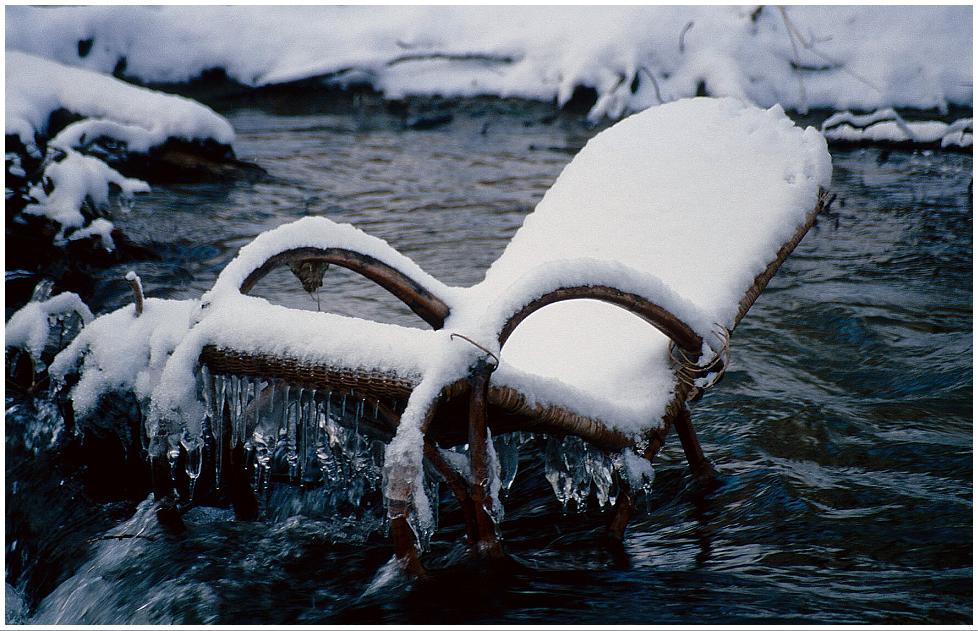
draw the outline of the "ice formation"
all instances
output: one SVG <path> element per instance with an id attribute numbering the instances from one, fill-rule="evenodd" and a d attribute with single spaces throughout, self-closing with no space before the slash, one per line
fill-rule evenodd
<path id="1" fill-rule="evenodd" d="M 654 105 L 704 92 L 712 96 L 734 96 L 766 107 L 776 104 L 799 111 L 815 108 L 872 110 L 879 107 L 944 108 L 972 105 L 972 11 L 971 7 L 905 6 L 674 7 L 658 6 L 598 7 L 110 7 L 7 8 L 6 46 L 106 73 L 122 67 L 125 74 L 147 82 L 185 82 L 212 68 L 223 69 L 231 79 L 249 86 L 264 86 L 318 77 L 338 85 L 366 83 L 393 99 L 411 95 L 523 97 L 567 104 L 579 87 L 592 88 L 597 96 L 588 116 L 618 118 Z"/>
<path id="2" fill-rule="evenodd" d="M 606 284 L 637 294 L 676 313 L 705 339 L 704 354 L 719 352 L 714 326 L 732 327 L 739 299 L 814 208 L 819 190 L 828 186 L 832 167 L 823 137 L 815 130 L 795 127 L 779 107 L 763 110 L 729 99 L 697 99 L 669 103 L 633 116 L 596 136 L 568 165 L 480 284 L 468 288 L 446 287 L 381 240 L 321 217 L 311 217 L 268 231 L 243 248 L 200 301 L 148 300 L 140 318 L 128 307 L 94 321 L 51 366 L 55 377 L 82 361 L 82 376 L 72 395 L 80 415 L 91 409 L 101 391 L 132 388 L 141 400 L 149 400 L 147 433 L 175 464 L 183 447 L 191 480 L 199 477 L 204 434 L 221 444 L 243 445 L 257 462 L 256 489 L 276 478 L 321 485 L 324 496 L 366 516 L 363 499 L 382 486 L 390 510 L 413 504 L 411 515 L 422 540 L 433 530 L 437 513 L 423 458 L 423 422 L 445 386 L 466 377 L 488 354 L 500 358 L 499 331 L 507 316 L 538 296 L 560 286 Z M 557 404 L 636 438 L 659 423 L 676 383 L 664 334 L 621 309 L 592 301 L 572 301 L 543 308 L 518 328 L 505 346 L 492 383 L 513 386 L 536 402 Z M 269 258 L 288 249 L 346 247 L 386 263 L 443 300 L 451 311 L 441 331 L 413 329 L 330 314 L 288 309 L 240 292 L 241 283 Z M 299 362 L 398 375 L 414 384 L 390 443 L 377 445 L 377 402 L 363 397 L 238 376 L 210 374 L 199 366 L 201 351 L 209 345 L 243 353 L 291 358 Z M 614 455 L 603 454 L 575 437 L 547 439 L 546 476 L 564 507 L 584 507 L 592 493 L 601 507 L 615 503 L 618 479 L 627 479 L 634 489 L 646 488 L 654 477 L 649 462 L 630 450 Z M 502 515 L 499 497 L 515 479 L 522 437 L 499 436 L 492 442 L 489 487 L 496 516 Z M 463 475 L 471 475 L 457 457 L 447 457 Z"/>

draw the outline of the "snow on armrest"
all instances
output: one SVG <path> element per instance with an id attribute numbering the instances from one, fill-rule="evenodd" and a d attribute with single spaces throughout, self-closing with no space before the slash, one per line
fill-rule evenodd
<path id="1" fill-rule="evenodd" d="M 502 345 L 519 323 L 532 312 L 554 302 L 577 299 L 593 299 L 618 305 L 647 321 L 694 355 L 709 349 L 703 348 L 704 340 L 709 338 L 713 323 L 698 307 L 665 284 L 662 280 L 651 274 L 637 270 L 619 262 L 582 258 L 545 263 L 525 274 L 502 294 L 488 310 L 485 324 L 497 333 Z"/>
<path id="2" fill-rule="evenodd" d="M 349 224 L 339 224 L 322 217 L 307 217 L 262 234 L 241 249 L 238 255 L 221 273 L 212 289 L 201 299 L 204 305 L 220 300 L 225 296 L 247 293 L 256 282 L 276 266 L 305 259 L 316 259 L 346 267 L 367 277 L 391 292 L 435 328 L 440 328 L 450 312 L 445 300 L 452 295 L 452 290 L 420 268 L 414 261 L 398 252 L 385 241 L 369 235 Z"/>

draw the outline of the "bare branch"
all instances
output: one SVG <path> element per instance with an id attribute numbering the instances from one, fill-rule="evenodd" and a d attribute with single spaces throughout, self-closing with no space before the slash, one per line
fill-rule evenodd
<path id="1" fill-rule="evenodd" d="M 517 58 L 505 55 L 497 55 L 485 53 L 453 53 L 432 52 L 428 53 L 415 53 L 403 55 L 390 60 L 385 64 L 388 68 L 403 63 L 415 61 L 437 60 L 458 61 L 479 61 L 488 63 L 507 64 L 511 64 L 518 60 Z"/>
<path id="2" fill-rule="evenodd" d="M 651 81 L 655 91 L 656 96 L 660 104 L 665 102 L 662 96 L 659 85 L 656 79 L 652 73 L 644 66 L 640 66 L 639 70 L 644 71 Z"/>
<path id="3" fill-rule="evenodd" d="M 683 28 L 680 34 L 679 43 L 679 49 L 680 53 L 684 53 L 685 47 L 685 36 L 690 29 L 694 26 L 694 21 L 689 21 Z"/>

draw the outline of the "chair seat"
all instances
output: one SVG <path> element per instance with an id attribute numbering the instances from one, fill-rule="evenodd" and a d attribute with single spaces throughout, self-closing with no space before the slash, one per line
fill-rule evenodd
<path id="1" fill-rule="evenodd" d="M 645 322 L 619 308 L 595 301 L 588 300 L 552 305 L 536 313 L 519 327 L 504 349 L 501 364 L 492 376 L 490 403 L 500 413 L 513 414 L 517 409 L 511 402 L 516 393 L 522 396 L 519 415 L 529 424 L 546 415 L 578 416 L 626 437 L 658 425 L 671 398 L 676 378 L 668 357 L 668 339 Z M 237 309 L 225 309 L 200 321 L 195 330 L 207 343 L 201 358 L 214 372 L 284 379 L 311 388 L 352 390 L 373 398 L 405 401 L 423 376 L 439 346 L 466 344 L 464 340 L 450 338 L 450 333 L 418 329 L 334 314 L 295 310 L 269 303 L 260 297 L 241 296 Z M 609 349 L 602 342 L 586 335 L 597 327 L 612 327 L 617 335 L 616 361 L 607 361 Z M 230 317 L 237 312 L 249 317 Z"/>

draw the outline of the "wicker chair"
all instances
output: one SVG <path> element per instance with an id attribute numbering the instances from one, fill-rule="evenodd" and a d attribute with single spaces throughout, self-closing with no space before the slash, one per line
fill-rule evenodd
<path id="1" fill-rule="evenodd" d="M 463 508 L 468 540 L 478 554 L 493 558 L 503 555 L 487 484 L 490 462 L 487 428 L 495 436 L 515 431 L 579 437 L 592 446 L 611 453 L 631 447 L 651 462 L 674 427 L 694 476 L 709 477 L 715 474 L 696 437 L 688 405 L 723 372 L 729 335 L 815 221 L 823 206 L 829 167 L 824 141 L 815 131 L 795 128 L 780 110 L 762 111 L 727 100 L 696 99 L 654 108 L 618 124 L 596 137 L 569 166 L 513 242 L 487 277 L 487 283 L 521 267 L 534 248 L 520 233 L 558 234 L 562 228 L 560 207 L 586 187 L 589 200 L 606 198 L 593 190 L 594 174 L 621 173 L 624 178 L 655 170 L 655 182 L 674 181 L 676 186 L 702 190 L 704 200 L 730 200 L 730 205 L 702 211 L 663 207 L 676 200 L 651 187 L 642 199 L 628 192 L 619 203 L 633 208 L 595 221 L 632 222 L 620 233 L 625 240 L 638 231 L 649 247 L 622 248 L 636 254 L 616 262 L 631 271 L 657 250 L 656 241 L 687 252 L 686 262 L 664 284 L 673 285 L 678 277 L 712 279 L 719 274 L 734 279 L 709 295 L 740 296 L 722 303 L 722 308 L 704 311 L 716 320 L 714 339 L 631 285 L 594 281 L 587 273 L 590 261 L 565 262 L 575 243 L 567 238 L 549 261 L 568 270 L 584 270 L 581 282 L 541 284 L 539 292 L 523 292 L 516 305 L 494 326 L 497 346 L 471 365 L 468 375 L 446 385 L 422 424 L 425 458 L 441 475 Z M 672 395 L 659 418 L 651 418 L 641 432 L 629 431 L 581 411 L 580 406 L 541 399 L 511 382 L 493 380 L 500 352 L 526 319 L 554 303 L 584 299 L 608 303 L 645 321 L 666 338 Z M 475 297 L 505 294 L 506 289 L 454 288 L 443 296 L 444 288 L 392 249 L 362 248 L 339 237 L 317 243 L 314 234 L 294 248 L 294 241 L 280 238 L 281 246 L 265 243 L 261 257 L 222 275 L 218 282 L 245 295 L 274 268 L 288 265 L 309 291 L 319 286 L 326 263 L 353 270 L 391 292 L 435 330 L 444 328 L 464 291 Z M 353 393 L 372 402 L 379 413 L 370 430 L 387 439 L 397 431 L 401 406 L 419 383 L 419 375 L 393 372 L 385 367 L 334 365 L 217 342 L 204 345 L 199 361 L 213 374 L 278 379 L 303 387 Z M 763 246 L 743 255 L 740 239 L 720 251 L 698 252 L 696 244 L 713 226 L 711 216 L 723 231 L 726 221 L 747 221 Z M 396 553 L 413 572 L 423 573 L 415 534 L 408 522 L 410 507 L 391 504 L 390 529 Z M 633 493 L 625 486 L 611 515 L 608 534 L 620 542 L 633 508 Z M 438 448 L 468 443 L 469 477 L 448 464 Z M 584 236 L 579 244 L 581 253 L 604 260 L 614 260 L 619 244 L 593 244 Z M 760 211 L 737 220 L 738 206 L 769 203 L 768 195 L 784 208 L 769 214 Z M 231 460 L 236 446 L 225 427 L 218 448 Z M 773 143 L 784 153 L 771 159 L 753 159 Z M 616 182 L 608 182 L 608 199 L 621 199 Z M 738 181 L 757 187 L 746 192 L 729 189 Z M 646 165 L 634 155 L 666 155 Z M 655 225 L 669 223 L 669 234 L 655 235 Z M 716 176 L 721 169 L 735 170 L 731 179 Z M 614 149 L 616 143 L 624 145 L 619 164 Z M 553 316 L 574 318 L 572 309 Z M 686 140 L 681 151 L 676 148 L 677 138 Z M 453 333 L 463 338 L 469 332 L 455 329 Z M 662 174 L 673 163 L 675 172 Z"/>

